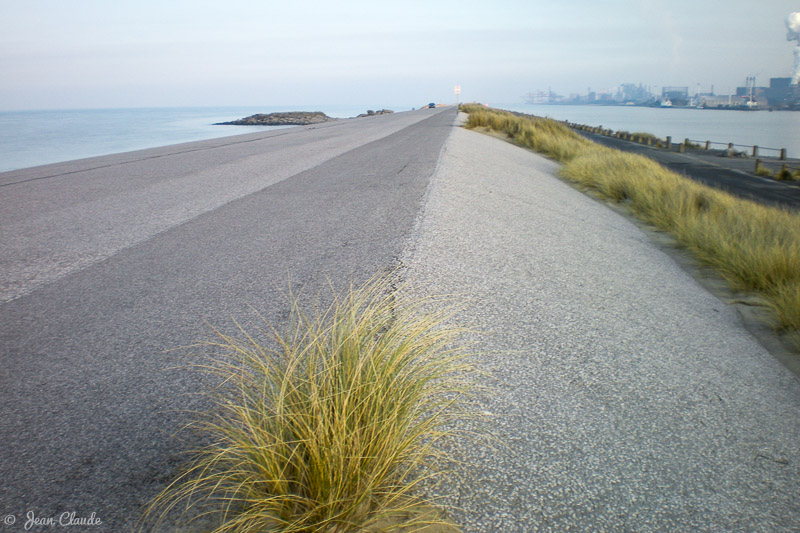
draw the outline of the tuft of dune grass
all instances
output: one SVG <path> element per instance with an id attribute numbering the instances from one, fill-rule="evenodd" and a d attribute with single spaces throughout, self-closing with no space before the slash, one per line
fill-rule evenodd
<path id="1" fill-rule="evenodd" d="M 590 142 L 571 132 L 568 127 L 555 121 L 536 117 L 519 117 L 509 112 L 490 109 L 476 105 L 466 105 L 463 109 L 469 113 L 467 128 L 487 128 L 504 133 L 515 143 L 535 150 L 559 161 L 568 161 L 585 149 Z"/>
<path id="2" fill-rule="evenodd" d="M 209 345 L 218 352 L 205 369 L 220 375 L 225 385 L 215 397 L 216 409 L 194 427 L 213 444 L 196 452 L 186 470 L 153 501 L 144 520 L 160 520 L 179 508 L 219 517 L 216 532 L 335 532 L 410 529 L 449 522 L 430 512 L 430 503 L 418 494 L 420 486 L 439 477 L 444 458 L 439 446 L 442 440 L 451 437 L 453 422 L 464 414 L 458 402 L 470 388 L 471 369 L 457 340 L 463 331 L 443 324 L 449 312 L 423 312 L 430 302 L 397 297 L 388 279 L 376 278 L 361 287 L 336 295 L 329 309 L 308 315 L 294 305 L 293 316 L 285 334 L 270 327 L 272 340 L 269 347 L 241 329 L 236 337 L 217 331 L 219 340 Z"/>
<path id="3" fill-rule="evenodd" d="M 486 128 L 505 133 L 515 143 L 535 150 L 563 163 L 560 173 L 563 177 L 616 202 L 623 202 L 641 219 L 673 235 L 682 246 L 692 251 L 699 260 L 712 267 L 727 280 L 733 288 L 758 293 L 775 313 L 777 330 L 800 332 L 800 214 L 783 209 L 761 205 L 701 184 L 669 170 L 646 157 L 622 152 L 595 144 L 578 135 L 562 124 L 551 120 L 519 115 L 469 104 L 463 110 L 469 113 L 468 128 Z"/>

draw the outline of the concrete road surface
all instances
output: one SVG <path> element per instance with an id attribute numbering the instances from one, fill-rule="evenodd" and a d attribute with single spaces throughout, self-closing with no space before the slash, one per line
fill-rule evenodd
<path id="1" fill-rule="evenodd" d="M 94 513 L 103 523 L 86 531 L 127 531 L 135 524 L 141 507 L 163 487 L 183 459 L 181 443 L 169 437 L 188 421 L 186 411 L 205 405 L 194 395 L 208 389 L 211 380 L 179 368 L 192 362 L 187 353 L 166 351 L 212 337 L 209 323 L 233 333 L 231 316 L 247 325 L 257 321 L 248 305 L 278 324 L 289 308 L 282 292 L 292 289 L 311 295 L 331 284 L 341 289 L 351 280 L 359 283 L 379 271 L 395 269 L 456 113 L 453 107 L 332 123 L 316 128 L 296 128 L 105 157 L 0 175 L 0 219 L 2 226 L 2 281 L 7 301 L 0 305 L 0 517 L 15 517 L 16 525 L 0 525 L 0 531 L 22 531 L 27 512 L 44 519 L 71 512 L 85 518 Z"/>
<path id="2" fill-rule="evenodd" d="M 468 429 L 489 429 L 493 435 L 491 446 L 463 443 L 453 451 L 464 466 L 443 493 L 446 502 L 461 509 L 453 515 L 470 532 L 589 532 L 800 532 L 800 380 L 779 363 L 743 329 L 739 314 L 703 289 L 627 219 L 554 177 L 558 165 L 537 155 L 476 132 L 456 128 L 448 141 L 405 260 L 409 285 L 419 294 L 440 293 L 466 296 L 474 305 L 457 319 L 485 333 L 477 338 L 478 366 L 492 377 L 474 407 L 488 415 L 488 423 Z"/>

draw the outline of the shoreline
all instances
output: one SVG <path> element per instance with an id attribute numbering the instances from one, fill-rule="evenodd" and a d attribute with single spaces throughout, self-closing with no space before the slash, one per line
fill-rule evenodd
<path id="1" fill-rule="evenodd" d="M 541 116 L 555 120 L 588 125 L 600 128 L 633 132 L 648 132 L 660 138 L 672 137 L 674 141 L 682 142 L 685 138 L 707 140 L 715 142 L 776 148 L 786 148 L 790 156 L 800 154 L 800 114 L 790 113 L 719 113 L 704 109 L 673 108 L 667 113 L 658 108 L 634 106 L 566 105 L 520 105 L 496 103 L 491 107 L 527 114 Z"/>
<path id="2" fill-rule="evenodd" d="M 281 128 L 287 126 L 215 126 L 214 123 L 230 120 L 258 113 L 282 112 L 300 108 L 318 109 L 333 119 L 341 119 L 353 117 L 372 107 L 366 104 L 359 105 L 237 106 L 109 109 L 0 111 L 0 173 L 160 147 L 221 138 Z M 392 106 L 399 112 L 411 111 L 411 106 Z"/>

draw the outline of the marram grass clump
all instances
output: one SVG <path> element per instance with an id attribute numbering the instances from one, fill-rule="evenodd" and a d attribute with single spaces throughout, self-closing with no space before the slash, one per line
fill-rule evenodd
<path id="1" fill-rule="evenodd" d="M 223 377 L 225 386 L 216 397 L 216 411 L 195 427 L 213 443 L 196 453 L 187 470 L 157 497 L 146 513 L 146 521 L 159 520 L 183 507 L 193 516 L 215 515 L 217 522 L 216 532 L 278 531 L 282 532 L 411 531 L 434 524 L 448 524 L 421 495 L 420 487 L 435 481 L 447 459 L 439 450 L 442 439 L 453 437 L 453 422 L 466 414 L 459 402 L 470 389 L 472 370 L 458 341 L 463 331 L 444 324 L 452 310 L 432 313 L 423 311 L 431 302 L 398 297 L 386 279 L 375 279 L 361 287 L 336 296 L 327 311 L 305 315 L 295 305 L 292 321 L 284 335 L 270 328 L 274 346 L 267 347 L 242 330 L 239 338 L 218 332 L 219 341 L 211 344 L 220 353 L 207 368 Z"/>
<path id="2" fill-rule="evenodd" d="M 469 114 L 468 128 L 488 128 L 505 133 L 516 144 L 539 151 L 563 164 L 560 172 L 562 176 L 615 202 L 623 202 L 641 219 L 673 235 L 680 244 L 727 279 L 733 289 L 756 292 L 774 313 L 776 330 L 800 333 L 800 215 L 783 209 L 761 205 L 701 184 L 671 171 L 648 158 L 600 146 L 580 136 L 562 124 L 551 120 L 510 113 L 469 104 L 462 109 Z"/>
<path id="3" fill-rule="evenodd" d="M 509 112 L 491 109 L 472 104 L 463 106 L 462 110 L 469 113 L 467 128 L 486 128 L 504 133 L 515 143 L 525 147 L 533 149 L 559 161 L 568 161 L 586 149 L 591 142 L 575 134 L 564 124 L 551 120 L 528 116 L 520 117 Z"/>

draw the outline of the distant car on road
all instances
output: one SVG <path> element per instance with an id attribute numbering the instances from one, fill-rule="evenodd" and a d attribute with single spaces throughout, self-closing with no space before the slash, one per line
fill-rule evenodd
<path id="1" fill-rule="evenodd" d="M 428 108 L 434 108 L 436 107 L 436 103 L 432 102 L 428 104 Z"/>

